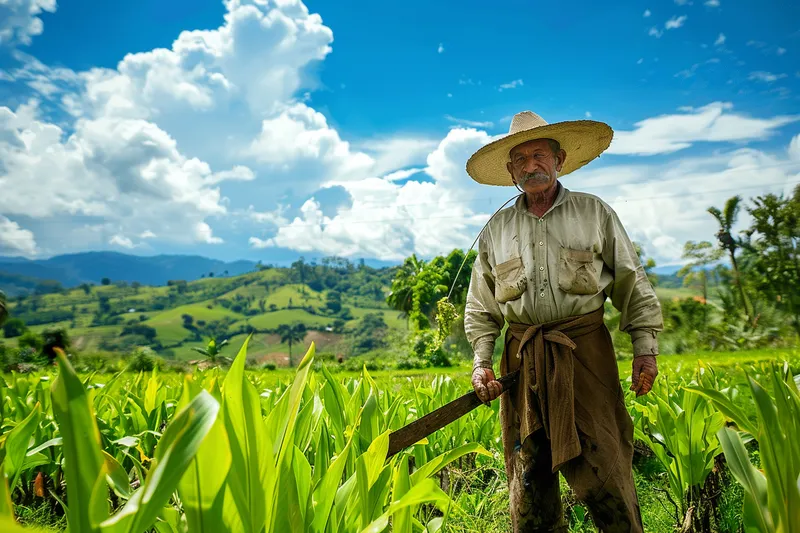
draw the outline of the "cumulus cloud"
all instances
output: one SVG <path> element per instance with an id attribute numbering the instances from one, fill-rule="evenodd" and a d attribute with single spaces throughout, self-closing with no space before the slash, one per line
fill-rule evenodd
<path id="1" fill-rule="evenodd" d="M 716 46 L 723 46 L 726 41 L 726 36 L 722 33 L 720 33 L 714 44 Z"/>
<path id="2" fill-rule="evenodd" d="M 131 249 L 135 248 L 136 246 L 130 238 L 120 235 L 115 235 L 110 239 L 109 244 L 116 245 L 124 248 Z"/>
<path id="3" fill-rule="evenodd" d="M 17 223 L 0 214 L 0 253 L 7 255 L 21 255 L 29 257 L 37 254 L 37 244 L 33 232 L 23 228 Z"/>
<path id="4" fill-rule="evenodd" d="M 646 9 L 643 14 L 643 17 L 646 18 L 650 17 L 651 15 L 651 11 L 648 9 Z"/>
<path id="5" fill-rule="evenodd" d="M 631 131 L 617 131 L 607 153 L 613 154 L 648 155 L 672 153 L 689 147 L 698 142 L 742 142 L 767 139 L 777 129 L 800 119 L 800 115 L 790 116 L 778 116 L 766 119 L 753 118 L 732 112 L 733 107 L 731 103 L 715 102 L 699 108 L 684 108 L 682 113 L 663 115 L 643 120 L 635 124 L 636 128 Z"/>
<path id="6" fill-rule="evenodd" d="M 40 16 L 44 12 L 52 13 L 56 11 L 56 0 L 0 0 L 0 46 L 28 45 L 32 43 L 32 38 L 43 33 L 44 25 Z"/>
<path id="7" fill-rule="evenodd" d="M 788 157 L 748 148 L 737 149 L 708 156 L 699 156 L 658 164 L 615 165 L 596 169 L 589 168 L 576 174 L 574 178 L 565 177 L 563 182 L 569 186 L 599 195 L 615 209 L 633 238 L 644 244 L 648 255 L 654 256 L 659 264 L 680 264 L 682 247 L 687 240 L 712 240 L 717 227 L 715 221 L 706 211 L 709 206 L 722 206 L 729 197 L 739 194 L 746 199 L 771 192 L 789 194 L 800 181 L 800 135 L 791 140 Z M 736 231 L 746 227 L 750 219 L 743 209 Z"/>
<path id="8" fill-rule="evenodd" d="M 318 201 L 312 197 L 304 203 L 297 217 L 277 229 L 275 236 L 268 239 L 250 238 L 251 246 L 260 248 L 277 246 L 303 251 L 313 250 L 347 256 L 366 256 L 389 260 L 399 260 L 413 252 L 425 255 L 436 254 L 452 248 L 469 246 L 487 217 L 483 210 L 472 207 L 477 199 L 480 207 L 489 196 L 484 188 L 474 182 L 466 175 L 463 163 L 473 151 L 492 139 L 484 132 L 469 128 L 453 128 L 428 157 L 424 172 L 431 178 L 430 182 L 408 181 L 400 185 L 392 179 L 370 178 L 355 182 L 342 182 L 352 198 L 352 205 L 338 211 L 335 216 L 325 216 Z M 510 196 L 515 192 L 511 188 L 498 193 Z"/>
<path id="9" fill-rule="evenodd" d="M 193 242 L 193 237 L 185 232 L 185 228 L 197 225 L 207 217 L 226 213 L 217 184 L 226 180 L 242 178 L 246 173 L 240 168 L 214 173 L 206 162 L 182 155 L 171 137 L 152 123 L 139 119 L 80 119 L 75 123 L 73 132 L 68 135 L 59 127 L 39 119 L 35 101 L 15 109 L 0 108 L 0 158 L 4 171 L 0 178 L 0 212 L 39 218 L 63 216 L 84 217 L 125 229 L 124 233 L 118 234 L 114 244 L 129 247 L 133 245 L 132 237 L 140 234 L 152 238 L 151 227 L 159 228 L 159 237 L 180 242 Z M 200 233 L 197 238 L 200 242 L 210 242 L 206 235 Z"/>

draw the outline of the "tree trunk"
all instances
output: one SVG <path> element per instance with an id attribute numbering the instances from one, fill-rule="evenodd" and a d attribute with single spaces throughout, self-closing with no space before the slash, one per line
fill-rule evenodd
<path id="1" fill-rule="evenodd" d="M 733 250 L 730 250 L 730 255 L 735 277 L 737 283 L 748 320 L 751 327 L 753 326 L 754 318 L 752 315 L 748 300 L 743 286 L 741 277 Z"/>
<path id="2" fill-rule="evenodd" d="M 292 341 L 290 340 L 288 341 L 289 351 L 289 364 L 290 368 L 293 368 L 292 351 Z"/>

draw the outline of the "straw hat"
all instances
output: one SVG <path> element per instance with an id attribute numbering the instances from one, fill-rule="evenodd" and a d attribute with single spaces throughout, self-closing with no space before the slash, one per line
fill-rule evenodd
<path id="1" fill-rule="evenodd" d="M 533 112 L 525 111 L 514 115 L 507 135 L 482 147 L 468 160 L 466 168 L 468 174 L 476 181 L 483 184 L 514 186 L 506 165 L 509 161 L 509 153 L 512 148 L 522 143 L 532 140 L 549 138 L 558 141 L 566 153 L 566 159 L 559 174 L 561 176 L 571 173 L 597 157 L 609 146 L 614 133 L 607 124 L 589 120 L 568 121 L 550 124 Z"/>

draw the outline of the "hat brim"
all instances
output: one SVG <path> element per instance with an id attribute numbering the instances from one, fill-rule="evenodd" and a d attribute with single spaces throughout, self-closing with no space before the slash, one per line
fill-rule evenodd
<path id="1" fill-rule="evenodd" d="M 613 136 L 613 129 L 605 123 L 587 120 L 554 123 L 514 133 L 485 145 L 473 154 L 467 162 L 466 170 L 470 177 L 479 183 L 490 185 L 513 186 L 514 184 L 508 171 L 509 153 L 513 147 L 525 142 L 538 139 L 555 139 L 566 153 L 566 158 L 559 174 L 561 176 L 568 174 L 580 168 L 596 158 L 609 147 Z"/>

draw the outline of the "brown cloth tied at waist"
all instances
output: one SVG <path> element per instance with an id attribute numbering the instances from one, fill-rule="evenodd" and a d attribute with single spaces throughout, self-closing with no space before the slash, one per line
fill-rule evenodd
<path id="1" fill-rule="evenodd" d="M 510 390 L 509 401 L 513 404 L 519 423 L 520 443 L 542 427 L 551 443 L 552 457 L 552 472 L 557 471 L 562 464 L 582 454 L 576 419 L 575 380 L 575 371 L 595 373 L 591 367 L 587 367 L 587 361 L 577 361 L 574 352 L 577 347 L 575 339 L 597 331 L 604 326 L 602 307 L 595 311 L 579 316 L 537 325 L 510 323 L 506 333 L 504 354 L 501 363 L 502 376 L 521 366 L 518 383 Z M 601 342 L 593 348 L 606 352 L 610 349 L 615 375 L 617 371 L 610 338 L 608 343 Z M 608 364 L 609 357 L 596 357 L 597 363 Z M 584 419 L 592 415 L 584 413 Z M 594 390 L 601 396 L 602 391 Z"/>

